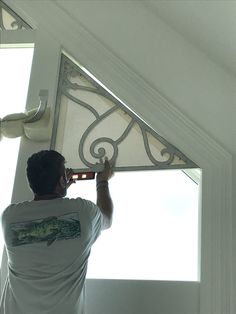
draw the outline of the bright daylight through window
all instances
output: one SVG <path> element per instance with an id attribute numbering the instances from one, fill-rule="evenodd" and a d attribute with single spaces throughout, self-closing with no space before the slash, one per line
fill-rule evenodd
<path id="1" fill-rule="evenodd" d="M 87 278 L 122 279 L 164 280 L 187 281 L 199 281 L 199 257 L 199 211 L 198 206 L 199 186 L 181 170 L 168 170 L 166 171 L 117 172 L 110 182 L 111 193 L 114 203 L 114 217 L 111 229 L 103 233 L 93 247 L 88 269 Z M 79 196 L 96 201 L 95 186 L 95 181 L 79 181 L 69 189 L 68 197 L 75 197 Z"/>
<path id="2" fill-rule="evenodd" d="M 0 48 L 0 84 L 1 88 L 0 97 L 0 118 L 2 118 L 9 114 L 24 112 L 25 108 L 29 82 L 33 53 L 33 48 Z M 1 214 L 4 209 L 11 201 L 12 192 L 15 174 L 16 165 L 19 147 L 20 138 L 12 139 L 3 137 L 0 143 L 0 153 L 1 189 L 1 195 L 0 210 Z M 0 234 L 0 258 L 2 254 L 3 245 L 2 232 Z"/>

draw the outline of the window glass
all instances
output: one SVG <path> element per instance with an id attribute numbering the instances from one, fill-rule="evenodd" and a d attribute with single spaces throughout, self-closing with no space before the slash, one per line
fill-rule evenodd
<path id="1" fill-rule="evenodd" d="M 104 230 L 92 249 L 87 278 L 120 279 L 164 280 L 187 281 L 199 281 L 198 266 L 199 242 L 199 215 L 198 204 L 199 186 L 184 173 L 180 170 L 168 170 L 164 171 L 117 172 L 110 182 L 110 189 L 114 204 L 114 216 L 112 228 L 105 231 Z M 93 181 L 80 181 L 73 185 L 68 192 L 68 197 L 75 197 L 79 196 L 96 201 L 95 180 Z"/>
<path id="2" fill-rule="evenodd" d="M 2 48 L 0 51 L 0 84 L 1 88 L 0 95 L 0 119 L 4 118 L 8 114 L 24 112 L 25 108 L 31 67 L 33 54 L 33 48 Z M 0 210 L 1 214 L 4 209 L 11 201 L 12 192 L 15 174 L 17 160 L 20 140 L 20 138 L 13 139 L 2 137 L 0 144 L 0 154 L 1 190 Z M 2 232 L 0 234 L 0 257 L 1 257 L 3 245 Z"/>

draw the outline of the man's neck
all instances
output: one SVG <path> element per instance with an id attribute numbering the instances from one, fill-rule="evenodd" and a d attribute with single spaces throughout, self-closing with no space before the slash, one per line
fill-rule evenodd
<path id="1" fill-rule="evenodd" d="M 62 198 L 62 196 L 55 193 L 53 194 L 37 195 L 34 196 L 34 201 L 46 200 L 50 200 L 60 198 Z"/>

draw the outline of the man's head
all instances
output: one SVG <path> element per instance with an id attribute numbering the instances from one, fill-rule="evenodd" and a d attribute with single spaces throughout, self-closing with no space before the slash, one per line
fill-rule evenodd
<path id="1" fill-rule="evenodd" d="M 66 196 L 66 190 L 65 163 L 65 159 L 62 155 L 57 152 L 53 150 L 44 150 L 34 154 L 28 159 L 27 164 L 27 169 L 26 169 L 28 181 L 31 188 L 35 195 L 40 196 L 52 194 L 59 194 L 59 196 Z"/>

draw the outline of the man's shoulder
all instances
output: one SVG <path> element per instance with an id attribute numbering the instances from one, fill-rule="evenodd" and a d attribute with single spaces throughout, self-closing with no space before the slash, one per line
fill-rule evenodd
<path id="1" fill-rule="evenodd" d="M 19 209 L 25 207 L 29 205 L 27 204 L 31 201 L 24 201 L 22 202 L 16 203 L 12 203 L 7 206 L 3 211 L 1 215 L 1 221 L 3 222 L 5 221 L 14 214 L 15 211 L 19 211 Z"/>
<path id="2" fill-rule="evenodd" d="M 64 198 L 64 200 L 70 202 L 74 203 L 76 207 L 80 209 L 80 212 L 85 214 L 87 216 L 91 218 L 92 217 L 98 214 L 100 214 L 100 210 L 98 206 L 92 201 L 83 198 L 77 197 L 79 198 Z"/>
<path id="3" fill-rule="evenodd" d="M 82 205 L 80 206 L 91 207 L 96 206 L 92 201 L 79 197 L 75 198 L 63 198 L 64 203 L 65 202 L 72 203 L 76 203 Z"/>
<path id="4" fill-rule="evenodd" d="M 14 208 L 24 207 L 29 205 L 31 201 L 24 201 L 17 203 L 13 203 L 9 204 L 3 211 L 3 214 L 7 212 L 16 209 Z"/>

